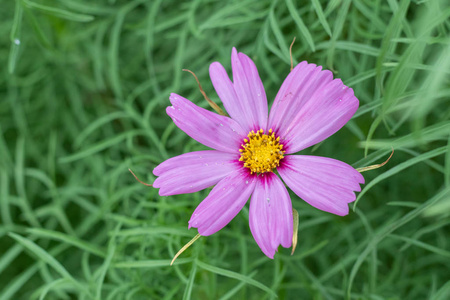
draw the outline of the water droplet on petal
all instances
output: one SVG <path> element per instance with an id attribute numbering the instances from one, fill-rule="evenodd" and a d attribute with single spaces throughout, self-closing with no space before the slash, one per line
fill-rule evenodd
<path id="1" fill-rule="evenodd" d="M 209 164 L 207 163 L 205 163 L 205 166 L 209 166 Z"/>
<path id="2" fill-rule="evenodd" d="M 222 122 L 220 125 L 221 126 L 223 126 Z"/>
<path id="3" fill-rule="evenodd" d="M 244 183 L 248 184 L 249 183 L 248 180 Z"/>

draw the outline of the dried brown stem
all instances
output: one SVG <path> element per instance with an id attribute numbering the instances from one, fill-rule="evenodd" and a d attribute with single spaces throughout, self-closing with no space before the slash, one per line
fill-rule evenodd
<path id="1" fill-rule="evenodd" d="M 290 56 L 290 63 L 291 63 L 290 67 L 290 71 L 294 70 L 293 69 L 293 63 L 292 48 L 296 39 L 294 36 L 292 43 L 291 42 L 289 50 Z"/>
<path id="2" fill-rule="evenodd" d="M 196 236 L 181 248 L 176 254 L 172 260 L 170 264 L 171 266 L 178 257 L 180 255 L 190 246 L 199 238 L 202 236 L 199 234 L 196 235 Z"/>
<path id="3" fill-rule="evenodd" d="M 298 234 L 299 216 L 298 211 L 294 209 L 292 209 L 293 215 L 293 231 L 292 244 L 292 248 L 291 255 L 293 255 L 295 251 L 297 245 L 298 239 Z"/>
<path id="4" fill-rule="evenodd" d="M 142 184 L 146 186 L 152 187 L 152 184 L 149 184 L 142 181 L 137 177 L 131 169 L 128 169 L 137 181 Z"/>
<path id="5" fill-rule="evenodd" d="M 367 171 L 379 168 L 383 166 L 388 163 L 389 159 L 390 160 L 394 153 L 394 149 L 392 147 L 392 151 L 388 159 L 382 163 L 380 164 L 373 165 L 365 167 L 357 168 L 356 170 L 361 173 Z"/>
<path id="6" fill-rule="evenodd" d="M 227 114 L 215 103 L 207 96 L 202 87 L 195 73 L 190 70 L 186 69 L 181 70 L 184 71 L 191 73 L 194 77 L 202 94 L 205 99 L 214 110 L 219 114 L 225 116 L 227 116 Z"/>

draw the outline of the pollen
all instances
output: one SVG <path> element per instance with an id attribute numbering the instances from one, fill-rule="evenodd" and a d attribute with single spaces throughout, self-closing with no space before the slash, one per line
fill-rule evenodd
<path id="1" fill-rule="evenodd" d="M 244 167 L 249 168 L 252 174 L 255 173 L 259 173 L 272 172 L 275 168 L 279 166 L 280 162 L 284 157 L 283 145 L 279 143 L 281 137 L 277 137 L 271 128 L 266 135 L 263 129 L 261 129 L 255 132 L 253 131 L 250 132 L 242 145 L 240 150 L 241 156 L 239 160 L 243 162 Z"/>

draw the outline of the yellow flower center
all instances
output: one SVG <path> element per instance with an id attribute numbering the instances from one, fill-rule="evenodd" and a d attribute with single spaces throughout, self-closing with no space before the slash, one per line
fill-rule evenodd
<path id="1" fill-rule="evenodd" d="M 268 134 L 264 134 L 264 130 L 260 129 L 258 132 L 251 131 L 248 135 L 248 139 L 244 139 L 245 144 L 242 144 L 242 149 L 238 150 L 241 152 L 241 156 L 239 160 L 244 162 L 244 167 L 251 169 L 251 174 L 256 173 L 261 173 L 270 172 L 279 165 L 280 161 L 284 156 L 283 145 L 279 143 L 281 137 L 275 137 L 275 133 L 270 128 Z"/>

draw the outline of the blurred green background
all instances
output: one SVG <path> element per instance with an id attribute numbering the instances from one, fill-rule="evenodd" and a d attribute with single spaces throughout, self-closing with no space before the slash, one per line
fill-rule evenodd
<path id="1" fill-rule="evenodd" d="M 281 1 L 244 0 L 230 1 L 206 0 L 185 1 L 117 0 L 0 0 L 0 299 L 276 299 L 450 299 L 450 83 L 450 8 L 446 0 L 383 0 Z M 293 53 L 296 63 L 303 60 L 324 66 L 353 88 L 361 103 L 357 114 L 342 130 L 324 142 L 301 153 L 332 157 L 360 167 L 385 161 L 394 146 L 395 155 L 385 167 L 363 174 L 367 181 L 348 217 L 340 217 L 316 210 L 291 193 L 293 204 L 300 214 L 299 241 L 295 255 L 281 246 L 273 261 L 266 257 L 254 241 L 248 228 L 248 205 L 229 225 L 211 237 L 202 238 L 181 255 L 173 267 L 168 266 L 173 255 L 198 232 L 186 229 L 191 213 L 210 190 L 187 195 L 159 197 L 156 190 L 139 184 L 126 169 L 131 168 L 143 181 L 153 182 L 152 168 L 169 157 L 204 148 L 173 125 L 165 110 L 170 92 L 181 94 L 200 106 L 207 107 L 192 76 L 181 69 L 194 70 L 208 95 L 219 104 L 207 73 L 210 62 L 219 61 L 229 70 L 232 46 L 249 55 L 257 64 L 270 104 L 289 70 L 289 43 L 296 37 Z"/>

